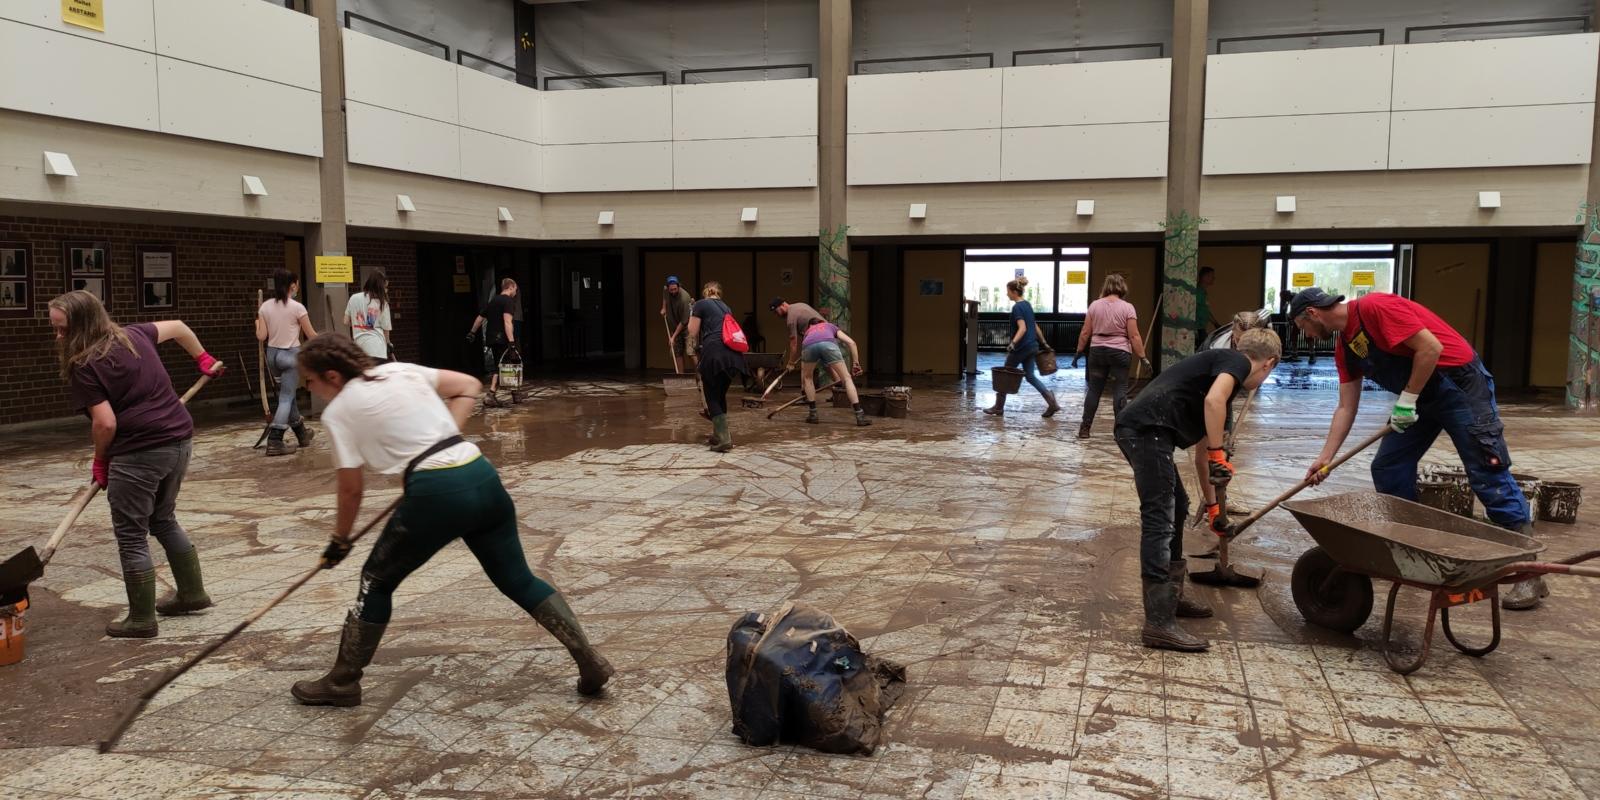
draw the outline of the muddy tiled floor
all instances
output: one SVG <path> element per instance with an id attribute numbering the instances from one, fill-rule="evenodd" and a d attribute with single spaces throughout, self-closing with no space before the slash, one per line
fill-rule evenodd
<path id="1" fill-rule="evenodd" d="M 1505 644 L 1483 660 L 1441 649 L 1412 677 L 1390 673 L 1375 649 L 1377 616 L 1351 638 L 1306 627 L 1289 596 L 1289 567 L 1311 542 L 1285 512 L 1274 512 L 1235 545 L 1235 563 L 1266 573 L 1259 591 L 1205 589 L 1219 616 L 1191 626 L 1214 641 L 1206 655 L 1161 654 L 1137 646 L 1136 509 L 1129 473 L 1108 436 L 1108 402 L 1094 439 L 1074 439 L 1082 374 L 1065 370 L 1054 379 L 1067 407 L 1062 419 L 1040 420 L 1038 396 L 1025 392 L 1002 421 L 975 412 L 991 399 L 986 382 L 917 385 L 912 417 L 856 430 L 844 410 L 825 409 L 823 426 L 801 425 L 802 412 L 733 412 L 734 452 L 708 454 L 694 404 L 633 381 L 547 382 L 521 407 L 481 415 L 471 428 L 517 498 L 529 560 L 562 588 L 620 672 L 604 698 L 579 698 L 565 652 L 492 587 L 463 545 L 451 546 L 400 589 L 394 622 L 365 684 L 366 706 L 344 711 L 293 704 L 287 686 L 328 666 L 359 562 L 323 574 L 239 639 L 161 694 L 114 755 L 98 756 L 92 746 L 151 681 L 262 604 L 315 561 L 333 521 L 328 444 L 270 462 L 248 449 L 260 431 L 254 420 L 205 421 L 179 511 L 201 551 L 215 610 L 165 622 L 156 641 L 108 641 L 97 633 L 123 603 L 104 502 L 93 505 L 35 590 L 27 662 L 0 670 L 0 794 L 23 798 L 310 797 L 1179 797 L 1268 798 L 1600 797 L 1600 627 L 1593 619 L 1600 582 L 1556 578 L 1547 608 L 1506 617 Z M 872 651 L 908 665 L 909 690 L 890 716 L 889 743 L 871 758 L 834 757 L 791 748 L 750 749 L 731 736 L 721 654 L 726 631 L 745 609 L 772 609 L 787 599 L 808 602 L 836 614 Z M 1293 483 L 1319 445 L 1335 396 L 1329 373 L 1289 364 L 1262 394 L 1241 438 L 1234 501 L 1256 506 Z M 0 453 L 0 554 L 43 540 L 88 472 L 84 430 L 11 436 Z M 1505 404 L 1517 469 L 1600 492 L 1600 423 L 1533 403 Z M 1579 526 L 1540 525 L 1556 557 L 1595 547 L 1594 511 L 1584 508 Z M 1370 488 L 1361 456 L 1317 494 Z M 1400 604 L 1400 639 L 1414 648 L 1423 615 L 1413 596 Z M 1464 637 L 1488 636 L 1482 604 L 1456 615 Z M 1359 431 L 1379 425 L 1388 397 L 1369 393 Z M 369 493 L 369 511 L 395 492 L 387 482 Z"/>

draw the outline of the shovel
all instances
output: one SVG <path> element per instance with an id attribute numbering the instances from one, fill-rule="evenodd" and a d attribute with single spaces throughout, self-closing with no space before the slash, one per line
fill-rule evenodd
<path id="1" fill-rule="evenodd" d="M 44 568 L 51 560 L 65 536 L 91 501 L 100 491 L 100 486 L 92 481 L 74 496 L 67 515 L 54 531 L 41 552 L 30 546 L 0 564 L 0 605 L 9 605 L 27 598 L 28 585 L 42 576 Z M 203 375 L 180 399 L 180 403 L 186 404 L 213 376 Z"/>
<path id="2" fill-rule="evenodd" d="M 773 418 L 776 414 L 805 399 L 805 394 L 802 392 L 799 396 L 783 404 L 776 408 L 767 415 L 768 420 Z M 837 381 L 835 380 L 817 388 L 813 391 L 819 394 L 822 390 L 831 388 Z"/>
<path id="3" fill-rule="evenodd" d="M 791 369 L 787 365 L 770 384 L 759 398 L 753 399 L 747 397 L 741 398 L 741 402 L 744 407 L 756 409 L 763 408 L 765 402 L 771 393 L 781 382 L 786 376 Z"/>

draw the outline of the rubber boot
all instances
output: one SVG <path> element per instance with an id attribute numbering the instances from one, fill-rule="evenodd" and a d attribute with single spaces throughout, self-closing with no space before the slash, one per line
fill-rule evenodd
<path id="1" fill-rule="evenodd" d="M 807 416 L 805 422 L 809 424 L 820 424 L 820 419 L 816 407 L 813 405 L 809 407 Z"/>
<path id="2" fill-rule="evenodd" d="M 1088 422 L 1081 422 L 1077 432 L 1077 438 L 1082 439 L 1089 439 L 1091 434 L 1092 423 Z"/>
<path id="3" fill-rule="evenodd" d="M 1541 575 L 1513 584 L 1500 600 L 1502 608 L 1508 610 L 1531 610 L 1539 606 L 1543 599 L 1550 593 Z M 1517 530 L 1528 537 L 1534 537 L 1533 523 L 1527 523 Z"/>
<path id="4" fill-rule="evenodd" d="M 371 661 L 387 626 L 363 621 L 353 612 L 348 611 L 333 668 L 323 678 L 296 682 L 291 689 L 292 696 L 303 704 L 342 707 L 360 706 L 362 699 L 360 681 L 364 669 Z"/>
<path id="5" fill-rule="evenodd" d="M 280 428 L 270 428 L 266 448 L 266 456 L 282 456 L 290 453 L 285 444 L 284 439 L 285 430 Z"/>
<path id="6" fill-rule="evenodd" d="M 714 452 L 723 453 L 730 451 L 733 447 L 726 414 L 721 414 L 712 418 L 714 433 L 717 439 L 716 443 L 711 446 L 710 450 Z"/>
<path id="7" fill-rule="evenodd" d="M 533 618 L 566 647 L 579 668 L 578 693 L 588 696 L 598 694 L 615 672 L 612 666 L 588 641 L 572 610 L 558 591 L 536 607 L 532 614 Z"/>
<path id="8" fill-rule="evenodd" d="M 110 623 L 105 630 L 106 635 L 115 638 L 154 638 L 159 631 L 155 611 L 156 578 L 153 569 L 123 574 L 129 605 L 127 616 L 121 621 Z"/>
<path id="9" fill-rule="evenodd" d="M 854 411 L 856 426 L 861 427 L 869 426 L 873 423 L 868 418 L 864 409 L 860 408 L 855 408 Z"/>
<path id="10" fill-rule="evenodd" d="M 1060 411 L 1060 407 L 1057 402 L 1057 398 L 1053 392 L 1046 391 L 1042 393 L 1047 402 L 1047 409 L 1041 414 L 1045 418 L 1050 418 Z"/>
<path id="11" fill-rule="evenodd" d="M 988 408 L 982 409 L 985 414 L 1000 416 L 1004 414 L 1004 409 L 1007 395 L 1004 393 L 997 393 L 994 405 Z"/>
<path id="12" fill-rule="evenodd" d="M 155 607 L 156 612 L 163 616 L 173 616 L 187 614 L 211 607 L 214 603 L 204 588 L 200 563 L 196 550 L 192 547 L 185 552 L 169 557 L 169 562 L 177 588 L 175 592 L 159 601 Z"/>
<path id="13" fill-rule="evenodd" d="M 1201 652 L 1209 649 L 1209 642 L 1203 638 L 1190 634 L 1176 623 L 1177 587 L 1171 582 L 1144 581 L 1143 593 L 1145 621 L 1141 634 L 1142 645 L 1151 648 L 1166 649 L 1184 652 Z"/>
<path id="14" fill-rule="evenodd" d="M 293 425 L 292 428 L 299 446 L 303 448 L 310 444 L 315 435 L 314 432 L 306 427 L 303 421 Z"/>
<path id="15" fill-rule="evenodd" d="M 1202 600 L 1188 596 L 1185 584 L 1188 575 L 1186 560 L 1180 559 L 1170 563 L 1168 568 L 1169 582 L 1177 587 L 1177 600 L 1175 608 L 1176 616 L 1182 618 L 1208 618 L 1213 616 L 1214 612 L 1212 608 Z"/>

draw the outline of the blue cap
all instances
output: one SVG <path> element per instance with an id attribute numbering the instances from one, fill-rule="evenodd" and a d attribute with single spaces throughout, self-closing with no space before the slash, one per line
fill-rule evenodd
<path id="1" fill-rule="evenodd" d="M 669 276 L 666 281 L 667 285 L 674 285 L 681 284 L 677 276 Z"/>

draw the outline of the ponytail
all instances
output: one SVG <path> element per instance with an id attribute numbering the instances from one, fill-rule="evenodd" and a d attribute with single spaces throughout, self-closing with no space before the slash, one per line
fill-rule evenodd
<path id="1" fill-rule="evenodd" d="M 343 334 L 326 334 L 319 336 L 302 346 L 297 358 L 300 367 L 319 375 L 329 371 L 337 373 L 347 382 L 360 378 L 367 380 L 382 380 L 367 374 L 377 363 L 347 336 Z"/>

